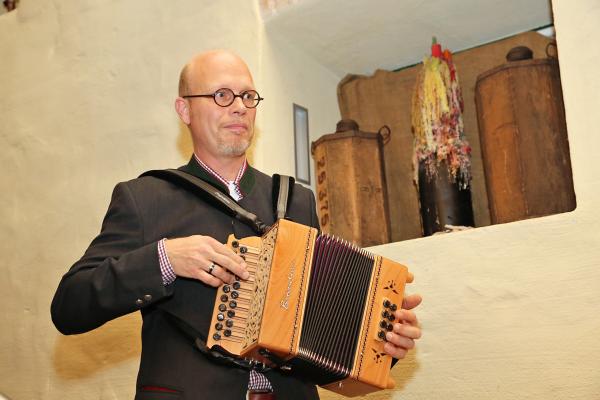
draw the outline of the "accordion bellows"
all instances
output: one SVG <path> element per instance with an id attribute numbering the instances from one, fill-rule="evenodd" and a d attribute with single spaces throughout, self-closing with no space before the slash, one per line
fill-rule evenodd
<path id="1" fill-rule="evenodd" d="M 233 354 L 270 364 L 271 360 L 265 357 L 265 349 L 276 357 L 285 361 L 286 368 L 325 388 L 347 396 L 355 396 L 395 386 L 389 375 L 392 358 L 384 353 L 385 333 L 392 327 L 394 310 L 401 306 L 405 284 L 412 281 L 412 276 L 405 266 L 366 251 L 340 239 L 326 235 L 317 236 L 317 229 L 280 219 L 263 237 L 237 239 L 230 235 L 228 246 L 245 259 L 251 276 L 247 281 L 237 281 L 231 285 L 223 285 L 218 289 L 207 346 L 219 346 Z"/>

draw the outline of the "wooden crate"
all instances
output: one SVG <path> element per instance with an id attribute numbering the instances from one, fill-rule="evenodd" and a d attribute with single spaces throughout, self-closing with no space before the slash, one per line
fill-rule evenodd
<path id="1" fill-rule="evenodd" d="M 574 210 L 576 205 L 573 186 L 568 142 L 558 64 L 554 58 L 545 58 L 510 62 L 495 68 L 478 76 L 475 91 L 482 155 L 492 223 L 502 223 Z"/>
<path id="2" fill-rule="evenodd" d="M 379 133 L 371 133 L 359 131 L 357 122 L 350 120 L 343 120 L 338 123 L 336 133 L 324 135 L 312 144 L 312 153 L 316 168 L 318 209 L 322 232 L 333 234 L 363 247 L 377 245 L 390 242 L 389 212 L 387 202 L 386 183 L 383 165 L 383 136 Z"/>

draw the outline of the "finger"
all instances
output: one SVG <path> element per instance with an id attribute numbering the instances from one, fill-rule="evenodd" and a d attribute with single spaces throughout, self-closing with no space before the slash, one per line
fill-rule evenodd
<path id="1" fill-rule="evenodd" d="M 414 340 L 408 337 L 400 335 L 397 334 L 392 332 L 387 332 L 386 337 L 387 342 L 398 347 L 401 347 L 405 349 L 410 349 L 414 348 L 415 344 Z"/>
<path id="2" fill-rule="evenodd" d="M 393 332 L 399 335 L 407 337 L 414 340 L 420 338 L 422 333 L 421 329 L 419 327 L 406 324 L 396 323 L 393 327 Z"/>
<path id="3" fill-rule="evenodd" d="M 395 311 L 394 316 L 395 316 L 397 321 L 403 321 L 412 325 L 416 325 L 418 324 L 418 320 L 415 313 L 411 311 L 405 310 L 399 310 Z"/>
<path id="4" fill-rule="evenodd" d="M 247 266 L 243 257 L 240 256 L 233 252 L 230 248 L 214 239 L 209 237 L 208 243 L 210 244 L 214 252 L 215 261 L 232 273 L 244 279 L 248 279 L 247 274 Z"/>
<path id="5" fill-rule="evenodd" d="M 212 239 L 210 242 L 215 252 L 228 257 L 232 259 L 235 262 L 239 264 L 244 263 L 244 259 L 239 255 L 234 252 L 227 246 L 219 242 L 213 238 L 209 238 Z"/>
<path id="6" fill-rule="evenodd" d="M 219 278 L 222 282 L 226 283 L 230 283 L 230 284 L 234 282 L 234 275 L 230 273 L 224 268 L 216 264 L 215 265 L 215 266 L 210 274 L 214 277 Z"/>
<path id="7" fill-rule="evenodd" d="M 422 297 L 418 294 L 414 294 L 407 296 L 403 299 L 402 308 L 406 310 L 410 310 L 418 306 L 422 301 Z"/>
<path id="8" fill-rule="evenodd" d="M 216 253 L 209 255 L 213 262 L 232 274 L 238 276 L 243 279 L 249 279 L 249 274 L 245 263 L 240 257 L 241 264 L 231 258 L 225 255 L 220 254 L 215 252 Z"/>
<path id="9" fill-rule="evenodd" d="M 401 347 L 397 347 L 390 343 L 385 343 L 384 346 L 384 351 L 389 355 L 393 357 L 398 359 L 402 359 L 406 356 L 407 352 L 407 350 Z"/>
<path id="10" fill-rule="evenodd" d="M 195 278 L 210 286 L 216 287 L 220 286 L 223 282 L 218 278 L 214 276 L 207 273 L 206 271 L 202 270 L 198 270 L 196 274 Z"/>

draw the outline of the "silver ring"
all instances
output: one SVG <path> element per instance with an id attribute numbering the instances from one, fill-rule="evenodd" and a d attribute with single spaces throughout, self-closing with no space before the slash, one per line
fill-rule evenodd
<path id="1" fill-rule="evenodd" d="M 207 272 L 208 272 L 208 274 L 212 275 L 212 273 L 214 269 L 216 266 L 217 265 L 213 262 L 212 262 Z"/>

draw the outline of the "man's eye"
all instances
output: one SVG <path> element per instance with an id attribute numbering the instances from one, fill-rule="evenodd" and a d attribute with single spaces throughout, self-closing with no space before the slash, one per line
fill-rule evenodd
<path id="1" fill-rule="evenodd" d="M 254 99 L 256 98 L 256 94 L 252 92 L 244 92 L 242 93 L 243 99 L 255 100 Z"/>
<path id="2" fill-rule="evenodd" d="M 224 91 L 219 91 L 215 92 L 214 96 L 217 98 L 225 98 L 227 95 L 228 94 Z"/>

